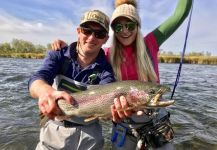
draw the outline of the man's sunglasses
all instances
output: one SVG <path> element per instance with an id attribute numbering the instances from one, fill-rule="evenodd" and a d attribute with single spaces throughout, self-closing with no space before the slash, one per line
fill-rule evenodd
<path id="1" fill-rule="evenodd" d="M 107 32 L 104 30 L 95 30 L 88 27 L 83 27 L 81 26 L 80 28 L 82 33 L 86 35 L 87 36 L 93 35 L 91 34 L 94 33 L 94 36 L 99 39 L 103 39 L 107 36 Z"/>
<path id="2" fill-rule="evenodd" d="M 125 26 L 127 30 L 131 32 L 132 31 L 134 31 L 135 27 L 136 29 L 137 23 L 135 22 L 129 21 L 131 22 L 128 22 L 125 24 L 118 23 L 114 25 L 113 24 L 113 28 L 114 32 L 118 33 L 122 31 L 123 31 L 124 26 Z"/>

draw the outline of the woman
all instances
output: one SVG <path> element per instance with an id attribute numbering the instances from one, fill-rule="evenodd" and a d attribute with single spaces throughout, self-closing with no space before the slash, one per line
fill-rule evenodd
<path id="1" fill-rule="evenodd" d="M 182 23 L 189 13 L 192 4 L 192 0 L 179 0 L 179 1 L 174 14 L 158 27 L 146 36 L 143 38 L 141 31 L 141 23 L 137 8 L 137 4 L 135 0 L 115 0 L 116 7 L 112 15 L 111 22 L 111 26 L 114 32 L 112 47 L 105 49 L 107 59 L 111 64 L 118 80 L 140 80 L 152 82 L 160 82 L 159 77 L 157 54 L 162 43 L 167 40 Z M 124 119 L 132 113 L 128 112 L 117 112 L 113 111 L 113 119 L 114 123 L 112 137 L 112 149 L 121 149 L 128 150 L 146 148 L 150 147 L 158 149 L 174 149 L 171 141 L 173 138 L 173 131 L 169 119 L 169 113 L 163 108 L 155 110 L 147 110 L 143 115 L 132 115 L 129 119 Z M 113 109 L 121 107 L 126 107 L 126 101 L 124 97 L 120 97 L 120 99 L 115 99 L 115 105 L 111 107 Z M 59 45 L 65 45 L 60 41 L 52 43 L 55 49 L 59 48 Z"/>

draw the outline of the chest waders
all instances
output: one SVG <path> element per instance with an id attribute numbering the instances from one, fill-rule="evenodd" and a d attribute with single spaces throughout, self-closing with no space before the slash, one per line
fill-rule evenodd
<path id="1" fill-rule="evenodd" d="M 85 85 L 75 81 L 71 82 L 72 81 L 67 80 L 67 77 L 64 78 L 64 76 L 67 72 L 70 64 L 71 64 L 71 59 L 67 57 L 64 57 L 63 63 L 62 63 L 60 72 L 59 72 L 61 79 L 58 79 L 58 75 L 55 79 L 56 85 L 54 83 L 53 85 L 56 89 L 68 91 L 68 92 L 73 93 L 80 91 L 86 90 L 87 87 Z M 49 119 L 46 115 L 45 117 L 42 113 L 39 114 L 40 118 L 40 127 L 43 127 Z M 66 125 L 67 127 L 67 123 L 70 123 L 68 122 L 66 122 Z"/>
<path id="2" fill-rule="evenodd" d="M 71 61 L 68 57 L 64 57 L 64 60 L 62 66 L 61 64 L 61 69 L 60 74 L 65 74 L 67 72 L 68 68 L 69 65 Z M 40 112 L 39 116 L 40 118 L 40 126 L 41 128 L 44 127 L 44 126 L 49 119 L 48 117 L 44 115 Z"/>

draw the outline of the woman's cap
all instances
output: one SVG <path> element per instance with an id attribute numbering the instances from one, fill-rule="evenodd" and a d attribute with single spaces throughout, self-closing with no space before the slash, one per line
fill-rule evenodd
<path id="1" fill-rule="evenodd" d="M 117 19 L 119 17 L 126 17 L 133 21 L 136 21 L 140 27 L 141 23 L 141 22 L 136 6 L 131 3 L 123 3 L 125 4 L 121 4 L 117 6 L 112 15 L 111 22 L 111 26 L 114 22 L 116 18 Z"/>
<path id="2" fill-rule="evenodd" d="M 90 10 L 92 11 L 88 11 L 82 16 L 80 25 L 84 24 L 88 22 L 94 22 L 100 24 L 108 33 L 109 31 L 109 17 L 105 14 L 102 12 L 98 10 Z"/>

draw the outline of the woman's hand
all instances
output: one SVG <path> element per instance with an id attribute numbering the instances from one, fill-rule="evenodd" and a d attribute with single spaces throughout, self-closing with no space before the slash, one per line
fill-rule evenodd
<path id="1" fill-rule="evenodd" d="M 125 97 L 124 96 L 120 96 L 120 98 L 115 98 L 114 101 L 114 105 L 111 106 L 112 118 L 113 121 L 118 123 L 119 122 L 120 122 L 129 117 L 134 113 L 139 116 L 139 115 L 143 115 L 144 113 L 144 111 L 136 111 L 136 112 L 133 110 L 127 110 L 127 109 L 129 106 Z"/>
<path id="2" fill-rule="evenodd" d="M 68 44 L 63 41 L 59 39 L 55 40 L 51 45 L 52 49 L 55 50 L 60 50 L 62 48 L 66 47 L 67 45 Z"/>
<path id="3" fill-rule="evenodd" d="M 129 117 L 133 114 L 132 113 L 130 110 L 126 110 L 128 107 L 129 106 L 125 97 L 124 96 L 120 96 L 120 98 L 115 98 L 114 101 L 114 105 L 111 106 L 112 118 L 113 121 L 116 122 L 120 122 L 128 117 Z"/>

